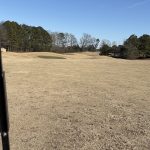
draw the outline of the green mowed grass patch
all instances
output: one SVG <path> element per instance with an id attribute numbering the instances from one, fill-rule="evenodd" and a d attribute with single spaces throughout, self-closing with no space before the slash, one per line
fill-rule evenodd
<path id="1" fill-rule="evenodd" d="M 58 56 L 38 56 L 39 58 L 46 59 L 66 59 L 66 58 Z"/>

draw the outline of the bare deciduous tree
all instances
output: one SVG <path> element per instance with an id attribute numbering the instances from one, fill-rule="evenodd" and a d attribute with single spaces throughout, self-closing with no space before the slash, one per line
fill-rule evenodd
<path id="1" fill-rule="evenodd" d="M 52 37 L 52 41 L 54 41 L 52 43 L 53 47 L 58 47 L 63 48 L 72 47 L 78 45 L 78 43 L 76 37 L 72 34 L 68 33 L 64 33 L 52 32 L 54 33 L 50 33 Z"/>
<path id="2" fill-rule="evenodd" d="M 82 49 L 92 48 L 95 49 L 98 47 L 100 40 L 95 38 L 96 37 L 92 37 L 90 34 L 84 33 L 80 40 L 80 45 Z"/>

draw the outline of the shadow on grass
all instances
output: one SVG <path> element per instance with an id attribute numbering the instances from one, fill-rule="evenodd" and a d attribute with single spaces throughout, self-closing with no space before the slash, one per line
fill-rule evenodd
<path id="1" fill-rule="evenodd" d="M 38 56 L 39 58 L 46 59 L 65 59 L 67 58 L 56 56 Z"/>

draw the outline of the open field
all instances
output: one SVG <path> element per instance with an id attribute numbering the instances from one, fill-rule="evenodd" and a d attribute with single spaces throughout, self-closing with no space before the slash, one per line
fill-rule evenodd
<path id="1" fill-rule="evenodd" d="M 8 53 L 4 53 L 3 56 L 4 66 L 6 73 L 7 86 L 10 118 L 10 133 L 11 149 L 14 150 L 102 150 L 134 150 L 150 150 L 150 60 L 127 60 L 115 59 L 107 57 L 98 56 L 98 54 L 86 53 L 69 54 L 65 55 L 49 53 L 30 53 L 26 54 Z"/>

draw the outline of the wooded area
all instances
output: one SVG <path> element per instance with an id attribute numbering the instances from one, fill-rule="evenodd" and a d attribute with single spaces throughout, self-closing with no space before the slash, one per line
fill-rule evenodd
<path id="1" fill-rule="evenodd" d="M 145 34 L 139 37 L 139 38 L 135 35 L 131 35 L 128 39 L 124 41 L 123 45 L 118 45 L 120 46 L 114 45 L 111 46 L 109 42 L 105 41 L 103 41 L 100 49 L 100 54 L 103 55 L 107 55 L 120 58 L 129 59 L 146 58 L 150 58 L 150 35 Z"/>
<path id="2" fill-rule="evenodd" d="M 6 51 L 17 52 L 45 52 L 43 51 L 50 52 L 64 53 L 71 52 L 96 51 L 100 51 L 100 55 L 105 55 L 109 56 L 122 58 L 127 59 L 148 58 L 150 58 L 150 35 L 145 34 L 139 37 L 135 35 L 131 35 L 128 39 L 124 41 L 123 45 L 118 45 L 114 43 L 112 44 L 107 40 L 102 40 L 100 43 L 100 39 L 93 37 L 89 34 L 85 33 L 83 35 L 78 42 L 77 38 L 72 34 L 71 33 L 55 32 L 50 32 L 50 33 L 41 27 L 37 27 L 19 24 L 16 22 L 7 21 L 5 22 L 0 23 L 0 40 L 2 47 L 6 48 L 8 50 Z"/>
<path id="3" fill-rule="evenodd" d="M 2 44 L 2 46 L 8 50 L 8 51 L 17 52 L 32 52 L 44 50 L 46 51 L 50 51 L 52 42 L 51 37 L 42 27 L 33 27 L 25 25 L 19 25 L 18 23 L 14 22 L 7 21 L 3 23 L 1 23 L 0 28 L 0 32 Z"/>

